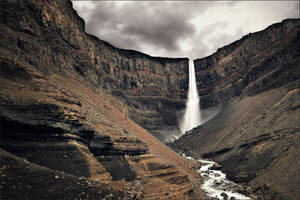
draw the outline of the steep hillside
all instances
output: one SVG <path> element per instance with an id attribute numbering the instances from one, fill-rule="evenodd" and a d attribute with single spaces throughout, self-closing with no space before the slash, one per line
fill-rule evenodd
<path id="1" fill-rule="evenodd" d="M 154 58 L 135 51 L 118 49 L 84 32 L 84 23 L 74 10 L 70 1 L 37 1 L 33 0 L 19 1 L 3 1 L 0 4 L 0 88 L 1 158 L 0 177 L 1 189 L 1 199 L 119 199 L 168 199 L 172 198 L 187 199 L 195 194 L 202 199 L 206 198 L 194 183 L 199 178 L 192 168 L 194 164 L 187 161 L 164 145 L 147 131 L 129 118 L 135 115 L 142 125 L 147 120 L 151 121 L 160 120 L 159 110 L 166 102 L 170 106 L 165 108 L 171 112 L 183 105 L 181 92 L 185 91 L 186 84 L 182 74 L 186 73 L 187 59 Z M 169 122 L 161 120 L 161 124 L 174 126 L 174 120 Z M 143 115 L 154 116 L 144 120 Z M 152 101 L 148 103 L 153 98 L 158 100 Z"/>
<path id="2" fill-rule="evenodd" d="M 222 108 L 219 114 L 214 118 L 175 141 L 174 146 L 178 150 L 187 152 L 196 157 L 202 157 L 215 160 L 222 165 L 222 169 L 233 180 L 237 182 L 246 183 L 252 187 L 253 192 L 265 199 L 298 199 L 300 191 L 300 156 L 300 119 L 299 102 L 300 54 L 299 47 L 300 19 L 288 19 L 279 24 L 275 24 L 260 32 L 254 33 L 244 37 L 240 40 L 220 49 L 214 54 L 206 58 L 195 60 L 197 75 L 198 87 L 202 108 Z"/>
<path id="3" fill-rule="evenodd" d="M 102 88 L 121 100 L 128 106 L 125 113 L 135 121 L 158 137 L 163 139 L 162 132 L 174 132 L 174 134 L 180 134 L 177 126 L 176 111 L 184 108 L 184 101 L 188 84 L 188 58 L 167 58 L 153 57 L 136 51 L 130 50 L 119 49 L 104 41 L 100 40 L 94 36 L 86 34 L 84 30 L 84 22 L 73 9 L 71 2 L 65 1 L 43 1 L 43 5 L 37 1 L 27 1 L 16 3 L 10 2 L 9 4 L 5 1 L 1 2 L 1 20 L 2 26 L 1 31 L 2 35 L 1 42 L 1 47 L 6 48 L 21 59 L 33 65 L 45 74 L 50 74 L 54 73 L 64 75 L 73 72 L 84 78 L 85 81 Z"/>

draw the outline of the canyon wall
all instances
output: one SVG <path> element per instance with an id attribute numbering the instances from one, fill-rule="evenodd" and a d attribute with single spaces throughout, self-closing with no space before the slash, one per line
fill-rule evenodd
<path id="1" fill-rule="evenodd" d="M 145 128 L 162 140 L 166 141 L 173 135 L 178 135 L 177 116 L 184 107 L 188 85 L 188 58 L 167 58 L 153 57 L 136 51 L 117 48 L 108 43 L 84 32 L 84 22 L 73 9 L 71 1 L 3 0 L 0 3 L 0 91 L 1 143 L 0 156 L 4 164 L 0 169 L 1 194 L 7 199 L 56 199 L 67 196 L 73 199 L 117 199 L 152 199 L 156 198 L 165 199 L 188 199 L 192 194 L 201 199 L 206 198 L 202 191 L 197 189 L 200 179 L 194 165 L 175 153 L 150 134 Z M 202 108 L 214 109 L 217 105 L 221 105 L 223 111 L 212 120 L 192 131 L 173 144 L 177 149 L 188 152 L 196 157 L 204 157 L 216 160 L 223 165 L 223 169 L 232 179 L 252 186 L 253 192 L 267 199 L 295 199 L 299 191 L 299 153 L 299 19 L 290 19 L 271 26 L 263 31 L 251 34 L 232 44 L 220 49 L 211 56 L 195 61 L 198 88 Z"/>
<path id="2" fill-rule="evenodd" d="M 219 49 L 213 55 L 203 58 L 194 60 L 196 70 L 198 90 L 201 97 L 201 105 L 203 109 L 227 102 L 234 97 L 253 96 L 264 91 L 284 85 L 299 78 L 299 73 L 294 73 L 299 71 L 299 66 L 295 64 L 295 60 L 299 55 L 299 35 L 299 20 L 295 19 L 287 19 L 280 23 L 274 24 L 262 31 L 248 34 L 239 40 Z"/>
<path id="3" fill-rule="evenodd" d="M 300 191 L 299 160 L 300 150 L 299 146 L 300 136 L 299 102 L 300 92 L 299 88 L 300 72 L 300 19 L 287 19 L 280 23 L 272 25 L 262 31 L 245 36 L 241 39 L 220 49 L 212 55 L 205 58 L 195 60 L 198 88 L 202 108 L 210 110 L 217 107 L 220 111 L 217 116 L 183 136 L 173 144 L 176 149 L 198 157 L 215 160 L 220 164 L 219 168 L 227 174 L 230 179 L 251 186 L 252 192 L 264 199 L 297 199 Z"/>
<path id="4" fill-rule="evenodd" d="M 34 3 L 29 4 L 30 8 L 25 10 L 25 15 L 22 15 L 12 7 L 13 3 L 8 8 L 5 4 L 1 14 L 1 22 L 7 25 L 2 30 L 2 39 L 1 47 L 7 47 L 7 50 L 23 60 L 33 65 L 45 74 L 51 74 L 53 73 L 63 75 L 73 72 L 84 78 L 85 85 L 90 84 L 103 88 L 108 92 L 121 100 L 126 104 L 128 109 L 123 111 L 124 115 L 128 116 L 162 140 L 166 139 L 161 133 L 169 131 L 179 134 L 179 130 L 177 127 L 177 122 L 176 111 L 184 109 L 186 96 L 186 92 L 188 85 L 188 58 L 166 58 L 154 57 L 132 50 L 119 49 L 104 41 L 100 40 L 94 36 L 85 33 L 84 28 L 84 22 L 71 7 L 71 3 L 54 1 L 53 3 L 46 2 L 44 6 L 39 7 Z M 18 34 L 13 32 L 17 30 Z M 23 2 L 24 5 L 29 3 Z"/>
<path id="5" fill-rule="evenodd" d="M 1 190 L 1 199 L 60 199 L 64 198 L 75 199 L 168 199 L 173 198 L 188 199 L 192 194 L 206 198 L 203 192 L 192 185 L 198 177 L 190 162 L 185 160 L 158 140 L 147 131 L 133 121 L 130 117 L 150 130 L 158 130 L 160 126 L 175 126 L 175 111 L 183 107 L 187 82 L 188 60 L 153 57 L 136 51 L 119 49 L 84 32 L 84 22 L 73 9 L 71 1 L 26 0 L 18 1 L 2 0 L 0 4 L 0 106 L 1 144 L 0 152 L 1 160 L 0 174 Z M 168 113 L 174 118 L 164 118 Z"/>

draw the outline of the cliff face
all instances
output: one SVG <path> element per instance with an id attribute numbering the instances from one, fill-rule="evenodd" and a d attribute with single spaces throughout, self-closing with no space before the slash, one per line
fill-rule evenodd
<path id="1" fill-rule="evenodd" d="M 98 87 L 102 87 L 121 100 L 128 105 L 128 110 L 124 111 L 128 116 L 158 137 L 163 140 L 165 139 L 162 132 L 170 131 L 179 134 L 177 126 L 176 111 L 183 109 L 186 95 L 188 72 L 188 59 L 177 59 L 152 57 L 142 53 L 131 50 L 118 49 L 108 43 L 101 40 L 84 32 L 84 22 L 71 7 L 71 4 L 56 2 L 51 3 L 47 2 L 44 6 L 39 7 L 34 3 L 29 4 L 30 8 L 25 10 L 26 15 L 22 15 L 11 7 L 13 3 L 8 6 L 3 4 L 3 11 L 1 15 L 1 22 L 7 25 L 3 30 L 2 47 L 7 47 L 10 52 L 29 63 L 34 65 L 42 72 L 46 74 L 54 73 L 64 75 L 73 72 L 83 77 L 86 81 Z M 22 33 L 27 34 L 16 34 L 11 30 L 17 30 Z M 24 2 L 22 6 L 29 3 Z"/>
<path id="2" fill-rule="evenodd" d="M 299 77 L 299 66 L 296 64 L 299 58 L 299 20 L 295 19 L 290 19 L 277 24 L 272 25 L 265 30 L 248 35 L 239 40 L 220 49 L 212 55 L 204 58 L 195 60 L 195 64 L 196 76 L 199 94 L 201 97 L 201 104 L 202 108 L 207 108 L 227 102 L 234 97 L 239 96 L 253 96 L 264 91 L 279 87 L 300 78 Z"/>
<path id="3" fill-rule="evenodd" d="M 179 111 L 184 109 L 186 96 L 188 73 L 188 59 L 174 59 L 148 58 L 144 56 L 140 58 L 124 59 L 125 61 L 121 58 L 120 62 L 116 63 L 115 74 L 113 72 L 112 76 L 115 82 L 115 85 L 110 85 L 110 89 L 113 95 L 120 98 L 128 107 L 128 113 L 129 117 L 149 131 L 158 138 L 163 141 L 167 141 L 175 136 L 179 136 L 178 121 L 176 113 Z"/>
<path id="4" fill-rule="evenodd" d="M 188 84 L 188 58 L 179 59 L 152 57 L 136 51 L 130 50 L 119 49 L 106 42 L 84 32 L 84 22 L 72 8 L 71 3 L 55 1 L 52 3 L 45 1 L 45 5 L 38 5 L 38 3 L 12 3 L 8 4 L 2 3 L 3 7 L 1 15 L 1 22 L 6 25 L 2 30 L 2 42 L 1 46 L 21 59 L 33 65 L 45 74 L 56 74 L 65 75 L 71 72 L 79 75 L 84 78 L 85 82 L 103 88 L 107 91 L 123 101 L 128 107 L 125 114 L 132 118 L 136 122 L 152 132 L 157 133 L 159 138 L 163 139 L 160 135 L 163 131 L 172 130 L 176 133 L 180 133 L 177 127 L 176 111 L 184 108 L 184 101 Z M 27 7 L 24 11 L 15 9 L 21 9 Z M 16 4 L 23 4 L 21 7 Z M 12 8 L 15 4 L 17 8 Z M 16 29 L 19 33 L 14 33 Z"/>
<path id="5" fill-rule="evenodd" d="M 60 199 L 64 197 L 72 199 L 78 198 L 89 199 L 134 199 L 173 198 L 188 199 L 192 188 L 188 176 L 193 177 L 196 173 L 190 168 L 192 165 L 168 148 L 130 118 L 131 116 L 142 125 L 149 124 L 149 129 L 156 129 L 161 125 L 174 126 L 174 119 L 167 120 L 160 116 L 159 112 L 172 112 L 183 106 L 186 86 L 187 59 L 155 58 L 135 51 L 119 49 L 84 32 L 84 22 L 73 9 L 70 1 L 4 1 L 0 2 L 0 88 L 1 146 L 1 196 L 5 199 Z"/>
<path id="6" fill-rule="evenodd" d="M 34 0 L 18 1 L 10 1 L 2 0 L 0 4 L 0 72 L 1 162 L 0 175 L 1 193 L 5 199 L 57 199 L 62 197 L 92 199 L 140 199 L 169 198 L 186 199 L 190 197 L 192 189 L 191 180 L 195 183 L 196 175 L 191 163 L 187 162 L 160 142 L 141 126 L 145 128 L 162 140 L 170 138 L 164 135 L 178 135 L 176 112 L 183 109 L 188 85 L 188 60 L 184 58 L 177 59 L 153 57 L 136 51 L 119 49 L 84 32 L 84 22 L 73 9 L 70 1 L 38 1 Z M 232 179 L 252 185 L 253 192 L 267 199 L 295 199 L 299 191 L 299 154 L 299 20 L 287 20 L 260 32 L 246 36 L 240 40 L 219 50 L 211 56 L 195 61 L 198 88 L 201 99 L 201 107 L 214 109 L 216 105 L 222 105 L 223 110 L 218 116 L 174 143 L 177 149 L 188 151 L 196 157 L 201 156 L 219 161 L 223 165 L 223 169 Z M 206 199 L 201 191 L 197 191 L 196 198 Z"/>
<path id="7" fill-rule="evenodd" d="M 195 60 L 198 89 L 200 94 L 202 108 L 208 108 L 212 109 L 217 105 L 222 108 L 220 112 L 216 117 L 185 135 L 174 143 L 175 148 L 188 152 L 196 157 L 202 157 L 215 160 L 222 165 L 222 169 L 233 181 L 249 184 L 255 193 L 265 199 L 297 199 L 300 191 L 299 160 L 300 151 L 299 144 L 300 139 L 299 124 L 299 103 L 300 53 L 299 49 L 300 39 L 300 19 L 288 19 L 279 24 L 275 24 L 262 31 L 248 35 L 237 41 L 220 49 L 209 57 Z"/>

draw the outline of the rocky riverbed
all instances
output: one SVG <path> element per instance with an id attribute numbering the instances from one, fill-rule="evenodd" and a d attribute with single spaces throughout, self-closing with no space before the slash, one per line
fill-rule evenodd
<path id="1" fill-rule="evenodd" d="M 201 185 L 201 187 L 211 199 L 222 200 L 230 199 L 231 200 L 250 200 L 251 198 L 241 193 L 246 193 L 251 194 L 249 193 L 251 192 L 246 190 L 248 189 L 235 183 L 231 181 L 226 178 L 226 174 L 219 170 L 218 170 L 216 166 L 218 164 L 212 161 L 197 159 L 195 159 L 190 156 L 183 154 L 182 156 L 188 159 L 198 161 L 201 165 L 201 167 L 197 170 L 201 175 L 203 178 L 203 182 Z"/>

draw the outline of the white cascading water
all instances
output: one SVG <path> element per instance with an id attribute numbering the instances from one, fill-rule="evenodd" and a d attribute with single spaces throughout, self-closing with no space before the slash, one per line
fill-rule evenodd
<path id="1" fill-rule="evenodd" d="M 225 174 L 218 170 L 214 170 L 210 169 L 215 163 L 212 161 L 200 160 L 195 160 L 202 164 L 201 167 L 197 170 L 202 176 L 204 180 L 200 187 L 205 191 L 208 196 L 218 200 L 225 199 L 250 200 L 250 198 L 244 195 L 239 193 L 239 186 L 233 182 L 226 179 L 226 174 Z M 189 82 L 188 99 L 186 105 L 186 109 L 182 120 L 179 125 L 180 129 L 183 135 L 187 131 L 188 131 L 201 124 L 201 119 L 199 102 L 199 98 L 196 84 L 195 71 L 192 59 L 189 63 Z M 193 160 L 195 159 L 187 155 L 183 154 L 183 157 Z"/>
<path id="2" fill-rule="evenodd" d="M 195 70 L 193 60 L 190 59 L 189 64 L 189 82 L 188 99 L 186 105 L 186 109 L 183 117 L 179 125 L 180 130 L 183 134 L 187 131 L 188 131 L 201 124 L 200 108 L 199 103 L 199 98 L 196 83 Z"/>
<path id="3" fill-rule="evenodd" d="M 225 174 L 222 172 L 223 171 L 210 169 L 215 164 L 213 161 L 201 160 L 195 159 L 191 157 L 184 154 L 182 156 L 186 158 L 191 160 L 195 160 L 201 163 L 201 167 L 197 170 L 201 175 L 203 178 L 203 183 L 201 184 L 201 188 L 205 191 L 208 196 L 214 199 L 221 200 L 227 199 L 244 200 L 250 200 L 252 199 L 240 193 L 240 186 L 235 183 L 227 179 Z"/>

